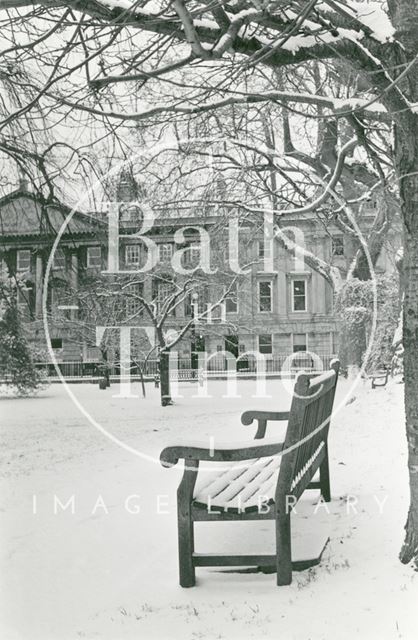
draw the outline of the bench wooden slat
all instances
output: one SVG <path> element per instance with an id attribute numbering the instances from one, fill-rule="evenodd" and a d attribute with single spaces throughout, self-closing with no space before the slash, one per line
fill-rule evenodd
<path id="1" fill-rule="evenodd" d="M 193 558 L 195 566 L 207 567 L 216 566 L 275 566 L 276 560 L 276 555 L 244 555 L 210 554 L 204 554 L 194 553 Z"/>
<path id="2" fill-rule="evenodd" d="M 220 474 L 216 471 L 207 473 L 208 477 L 203 482 L 197 483 L 193 499 L 194 504 L 202 508 L 210 507 L 211 510 L 227 510 L 238 511 L 260 506 L 262 500 L 273 499 L 280 465 L 280 458 L 276 457 L 252 460 L 248 466 L 236 465 Z"/>
<path id="3" fill-rule="evenodd" d="M 262 570 L 267 568 L 276 569 L 277 555 L 240 555 L 214 554 L 205 554 L 193 553 L 193 561 L 195 566 L 202 567 L 235 567 L 240 566 L 255 567 Z M 321 558 L 320 554 L 313 558 L 309 558 L 298 560 L 292 560 L 292 570 L 299 571 L 305 570 L 319 564 Z"/>

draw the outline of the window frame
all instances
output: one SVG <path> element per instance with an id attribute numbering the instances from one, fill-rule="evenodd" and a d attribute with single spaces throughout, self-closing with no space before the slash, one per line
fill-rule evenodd
<path id="1" fill-rule="evenodd" d="M 272 245 L 271 240 L 264 238 L 257 240 L 257 256 L 259 260 L 266 260 L 271 259 Z"/>
<path id="2" fill-rule="evenodd" d="M 269 279 L 271 280 L 259 280 L 257 284 L 258 312 L 261 313 L 271 313 L 273 310 L 273 280 Z M 262 297 L 267 297 L 261 295 L 261 286 L 263 285 L 266 284 L 270 285 L 270 308 L 268 309 L 262 309 L 261 306 L 261 301 Z"/>
<path id="3" fill-rule="evenodd" d="M 307 278 L 292 278 L 291 283 L 291 305 L 292 313 L 304 313 L 308 312 L 308 283 Z M 295 303 L 296 299 L 303 297 L 300 295 L 295 295 L 295 284 L 300 282 L 304 282 L 304 294 L 303 296 L 305 303 L 304 309 L 295 309 Z"/>
<path id="4" fill-rule="evenodd" d="M 16 272 L 24 273 L 25 272 L 29 272 L 31 268 L 31 250 L 29 249 L 17 249 L 16 254 Z M 19 259 L 22 253 L 28 254 L 28 265 L 27 267 L 23 267 L 19 265 L 20 259 Z"/>
<path id="5" fill-rule="evenodd" d="M 309 342 L 308 344 L 309 337 L 307 332 L 301 333 L 295 332 L 294 334 L 293 331 L 291 335 L 292 343 L 292 353 L 308 352 L 309 350 Z M 305 349 L 299 349 L 295 351 L 295 343 L 294 339 L 296 335 L 304 335 L 305 337 Z"/>
<path id="6" fill-rule="evenodd" d="M 25 284 L 25 287 L 17 286 L 16 289 L 16 301 L 18 305 L 18 306 L 23 307 L 29 306 L 29 299 L 28 295 L 24 295 L 28 293 L 29 292 Z"/>
<path id="7" fill-rule="evenodd" d="M 273 334 L 269 333 L 271 334 L 259 334 L 258 337 L 258 350 L 260 354 L 267 355 L 272 355 L 273 353 Z M 263 338 L 270 338 L 267 341 L 268 344 L 261 345 L 261 339 Z M 271 349 L 268 351 L 262 350 L 266 348 L 266 347 Z"/>
<path id="8" fill-rule="evenodd" d="M 52 269 L 57 270 L 65 270 L 66 266 L 66 255 L 63 249 L 58 247 L 55 252 L 53 258 Z M 59 264 L 60 261 L 62 261 L 62 264 Z M 59 260 L 56 259 L 59 258 Z"/>
<path id="9" fill-rule="evenodd" d="M 136 299 L 129 296 L 126 299 L 125 311 L 128 316 L 132 316 L 136 315 L 138 317 L 142 317 L 144 309 L 143 308 L 143 303 Z M 136 288 L 135 294 L 139 296 L 143 295 L 143 283 L 134 283 L 128 287 L 128 293 L 130 288 Z M 133 308 L 129 308 L 131 304 Z"/>
<path id="10" fill-rule="evenodd" d="M 200 263 L 201 259 L 201 243 L 196 241 L 197 242 L 188 242 L 188 243 L 183 254 L 184 267 L 189 267 L 197 269 Z M 194 263 L 197 262 L 197 264 Z"/>
<path id="11" fill-rule="evenodd" d="M 51 347 L 54 351 L 63 350 L 63 339 L 61 338 L 51 338 Z M 54 341 L 60 341 L 61 345 L 62 346 L 56 347 L 54 347 L 53 344 Z"/>
<path id="12" fill-rule="evenodd" d="M 156 293 L 155 300 L 157 308 L 157 313 L 161 313 L 162 306 L 163 306 L 168 296 L 172 296 L 175 292 L 174 284 L 172 282 L 163 280 L 159 280 L 156 284 Z M 161 291 L 165 286 L 167 291 L 167 295 L 162 301 Z M 175 308 L 170 313 L 170 315 L 175 315 Z M 193 311 L 193 306 L 192 309 Z"/>
<path id="13" fill-rule="evenodd" d="M 130 243 L 125 245 L 125 265 L 128 266 L 135 267 L 139 267 L 141 262 L 141 245 L 139 244 L 134 244 Z M 132 261 L 129 257 L 129 251 L 132 249 L 136 249 L 138 252 L 138 261 Z"/>
<path id="14" fill-rule="evenodd" d="M 174 253 L 174 248 L 173 243 L 165 242 L 167 243 L 162 243 L 158 244 L 158 252 L 159 262 L 162 263 L 171 263 L 172 258 Z M 169 250 L 169 255 L 164 256 L 163 254 L 168 248 Z"/>
<path id="15" fill-rule="evenodd" d="M 87 267 L 90 268 L 101 268 L 102 264 L 102 247 L 99 245 L 92 245 L 87 247 Z M 96 257 L 98 260 L 98 264 L 93 264 L 91 258 L 93 257 L 90 255 L 92 249 L 98 249 L 100 253 Z"/>
<path id="16" fill-rule="evenodd" d="M 226 292 L 223 301 L 225 305 L 225 314 L 239 314 L 238 287 L 236 281 L 231 290 L 227 295 Z M 228 303 L 231 303 L 236 307 L 232 310 L 228 310 Z"/>

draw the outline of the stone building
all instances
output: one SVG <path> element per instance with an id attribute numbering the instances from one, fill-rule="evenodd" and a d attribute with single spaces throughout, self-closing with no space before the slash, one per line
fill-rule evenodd
<path id="1" fill-rule="evenodd" d="M 204 229 L 210 239 L 211 267 L 218 265 L 218 273 L 206 275 L 198 305 L 216 302 L 222 289 L 231 285 L 232 279 L 236 278 L 226 299 L 223 316 L 195 324 L 177 347 L 180 357 L 186 359 L 198 351 L 212 353 L 230 351 L 236 358 L 247 352 L 261 351 L 267 360 L 282 359 L 296 351 L 309 351 L 324 357 L 338 352 L 338 329 L 333 310 L 333 290 L 325 279 L 301 260 L 291 256 L 276 240 L 272 245 L 265 241 L 262 220 L 240 224 L 238 248 L 234 255 L 240 267 L 246 266 L 246 273 L 238 275 L 231 271 L 228 216 L 211 215 L 182 217 L 164 216 L 163 212 L 157 215 L 146 237 L 156 245 L 158 260 L 156 267 L 141 276 L 141 294 L 146 300 L 162 303 L 167 292 L 167 282 L 173 275 L 173 256 L 181 249 L 187 249 L 183 258 L 184 266 L 191 268 L 201 259 L 201 237 L 197 229 Z M 3 264 L 10 272 L 23 276 L 25 290 L 18 293 L 18 299 L 33 345 L 43 352 L 39 358 L 49 361 L 44 339 L 43 312 L 47 315 L 52 348 L 58 361 L 91 364 L 100 360 L 100 354 L 91 338 L 81 332 L 84 320 L 80 315 L 78 292 L 93 293 L 98 281 L 110 276 L 108 216 L 72 212 L 64 205 L 45 205 L 21 183 L 18 190 L 0 199 L 0 253 Z M 312 215 L 283 221 L 285 226 L 298 230 L 307 249 L 319 257 L 347 272 L 355 250 L 349 239 L 331 226 L 325 227 Z M 147 258 L 147 250 L 143 240 L 136 235 L 144 222 L 141 207 L 126 207 L 119 212 L 118 266 L 128 277 L 142 266 Z M 193 304 L 187 299 L 166 319 L 165 330 L 180 330 L 190 318 Z M 383 251 L 376 269 L 382 272 L 391 268 L 388 254 Z M 150 326 L 150 319 L 141 311 L 136 314 L 135 325 Z M 126 300 L 126 320 L 135 310 L 132 300 Z M 53 259 L 49 260 L 52 247 L 58 236 L 59 240 Z M 370 224 L 376 214 L 372 201 L 369 213 Z M 43 310 L 43 294 L 46 276 L 48 282 Z M 119 193 L 120 200 L 129 200 L 123 193 Z M 179 242 L 179 234 L 183 233 L 183 242 Z"/>

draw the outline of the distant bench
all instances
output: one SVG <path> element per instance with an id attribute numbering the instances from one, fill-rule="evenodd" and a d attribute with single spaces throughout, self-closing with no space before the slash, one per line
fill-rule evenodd
<path id="1" fill-rule="evenodd" d="M 202 369 L 169 369 L 169 377 L 170 381 L 187 382 L 187 381 L 194 382 L 198 381 L 202 385 L 204 380 L 205 375 Z M 160 383 L 160 375 L 157 373 L 153 378 L 156 386 L 158 387 Z"/>
<path id="2" fill-rule="evenodd" d="M 203 376 L 203 371 L 198 369 L 170 369 L 170 380 L 189 381 L 198 381 Z"/>
<path id="3" fill-rule="evenodd" d="M 183 458 L 185 462 L 183 477 L 178 488 L 178 533 L 180 585 L 187 588 L 195 585 L 195 568 L 201 566 L 240 566 L 275 567 L 278 585 L 290 584 L 292 577 L 292 567 L 290 519 L 291 509 L 306 489 L 319 489 L 325 501 L 331 501 L 327 440 L 339 369 L 339 361 L 332 361 L 330 370 L 315 377 L 302 373 L 297 377 L 290 412 L 245 411 L 240 419 L 245 426 L 257 420 L 258 426 L 254 441 L 226 444 L 217 449 L 200 442 L 173 445 L 165 448 L 159 457 L 163 466 L 170 467 Z M 261 519 L 276 520 L 276 555 L 224 555 L 198 554 L 194 552 L 194 521 L 239 521 Z M 268 421 L 288 421 L 284 442 L 265 438 Z M 209 472 L 198 473 L 200 461 L 208 462 Z M 212 463 L 224 463 L 221 468 L 216 464 L 210 469 Z M 319 479 L 313 479 L 319 469 Z"/>
<path id="4" fill-rule="evenodd" d="M 387 384 L 389 377 L 389 369 L 381 369 L 373 372 L 368 375 L 371 380 L 371 385 L 372 389 L 380 386 L 384 386 Z"/>

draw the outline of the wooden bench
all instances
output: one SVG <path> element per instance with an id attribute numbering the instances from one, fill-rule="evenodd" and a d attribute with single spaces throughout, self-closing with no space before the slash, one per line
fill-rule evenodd
<path id="1" fill-rule="evenodd" d="M 306 489 L 319 489 L 325 501 L 331 501 L 327 440 L 340 362 L 332 361 L 330 370 L 316 377 L 300 373 L 296 381 L 290 412 L 246 411 L 240 419 L 246 426 L 257 420 L 258 426 L 254 441 L 226 444 L 219 448 L 212 448 L 203 443 L 176 444 L 165 448 L 160 457 L 163 466 L 171 467 L 184 458 L 184 473 L 177 492 L 180 586 L 187 587 L 195 586 L 195 568 L 201 566 L 238 566 L 275 567 L 278 585 L 290 584 L 292 576 L 291 535 L 290 524 L 291 508 Z M 194 553 L 194 521 L 238 521 L 259 519 L 276 520 L 276 555 L 204 555 Z M 265 438 L 267 424 L 271 421 L 288 421 L 284 442 Z M 201 461 L 208 463 L 207 468 L 198 473 Z M 319 470 L 319 479 L 313 478 Z"/>
<path id="2" fill-rule="evenodd" d="M 170 369 L 169 374 L 170 380 L 181 382 L 197 382 L 201 383 L 205 376 L 205 372 L 201 369 L 192 369 Z"/>

